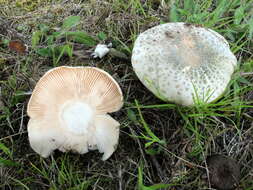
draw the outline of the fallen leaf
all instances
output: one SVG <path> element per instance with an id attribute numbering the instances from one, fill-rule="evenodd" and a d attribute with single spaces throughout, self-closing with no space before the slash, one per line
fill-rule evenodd
<path id="1" fill-rule="evenodd" d="M 12 40 L 14 41 L 10 41 L 9 44 L 9 49 L 16 52 L 20 54 L 24 54 L 26 52 L 27 48 L 27 46 L 22 42 L 18 40 Z"/>

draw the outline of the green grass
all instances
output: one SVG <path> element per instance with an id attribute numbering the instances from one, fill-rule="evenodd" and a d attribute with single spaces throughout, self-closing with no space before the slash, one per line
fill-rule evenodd
<path id="1" fill-rule="evenodd" d="M 237 160 L 241 166 L 241 180 L 238 189 L 248 190 L 252 189 L 253 147 L 253 47 L 253 0 L 235 0 L 231 1 L 221 0 L 146 0 L 117 0 L 95 1 L 91 0 L 83 1 L 79 0 L 67 1 L 36 1 L 24 0 L 22 4 L 17 1 L 0 0 L 0 189 L 48 189 L 52 190 L 61 189 L 101 189 L 116 190 L 132 189 L 145 190 L 158 189 L 187 190 L 206 189 L 210 188 L 206 174 L 206 165 L 205 160 L 208 155 L 215 153 L 227 155 Z M 123 90 L 125 105 L 121 110 L 112 116 L 121 123 L 120 141 L 117 149 L 110 159 L 104 162 L 100 160 L 101 154 L 95 151 L 82 155 L 71 153 L 63 153 L 56 151 L 54 155 L 46 159 L 42 159 L 30 148 L 27 135 L 27 123 L 29 118 L 26 113 L 27 102 L 36 83 L 43 74 L 49 69 L 59 65 L 86 66 L 96 66 L 109 72 L 119 83 Z M 238 66 L 227 89 L 222 96 L 215 102 L 208 104 L 199 103 L 192 107 L 184 107 L 162 101 L 156 98 L 142 85 L 133 72 L 130 61 L 133 44 L 139 33 L 151 27 L 159 24 L 173 21 L 187 22 L 210 28 L 218 32 L 226 38 L 238 60 Z M 115 52 L 101 59 L 93 59 L 89 56 L 96 44 L 112 42 Z M 18 39 L 28 46 L 28 52 L 24 54 L 18 54 L 8 49 L 8 41 Z"/>

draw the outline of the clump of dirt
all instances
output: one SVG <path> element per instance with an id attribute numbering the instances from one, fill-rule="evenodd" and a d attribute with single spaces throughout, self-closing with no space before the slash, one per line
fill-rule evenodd
<path id="1" fill-rule="evenodd" d="M 212 155 L 207 158 L 207 163 L 209 171 L 209 177 L 211 185 L 216 188 L 220 190 L 230 190 L 235 189 L 240 180 L 240 167 L 238 163 L 234 160 L 228 157 L 220 155 Z"/>

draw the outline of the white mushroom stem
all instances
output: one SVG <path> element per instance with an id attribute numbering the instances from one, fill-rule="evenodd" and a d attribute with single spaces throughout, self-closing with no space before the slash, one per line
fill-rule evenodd
<path id="1" fill-rule="evenodd" d="M 66 128 L 70 131 L 76 134 L 84 134 L 88 132 L 88 130 L 87 132 L 90 123 L 93 118 L 93 113 L 94 115 L 92 108 L 87 104 L 79 102 L 75 102 L 73 103 L 71 102 L 64 106 L 61 114 L 60 114 L 63 126 L 65 125 Z"/>

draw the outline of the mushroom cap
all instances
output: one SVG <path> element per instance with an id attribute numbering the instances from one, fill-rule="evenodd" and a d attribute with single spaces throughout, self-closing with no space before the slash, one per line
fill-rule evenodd
<path id="1" fill-rule="evenodd" d="M 79 153 L 85 153 L 90 149 L 99 149 L 100 152 L 104 152 L 103 160 L 107 159 L 114 151 L 118 141 L 119 131 L 119 123 L 109 116 L 107 113 L 118 111 L 123 106 L 123 97 L 122 92 L 118 84 L 109 74 L 102 70 L 94 67 L 70 67 L 62 66 L 50 70 L 42 77 L 36 85 L 28 104 L 27 112 L 30 119 L 28 126 L 28 134 L 30 143 L 32 148 L 43 157 L 47 157 L 56 149 L 63 151 L 73 150 Z M 102 146 L 101 143 L 104 139 L 108 139 L 107 146 Z M 99 135 L 102 129 L 104 136 L 100 138 L 95 138 Z"/>
<path id="2" fill-rule="evenodd" d="M 236 162 L 236 161 L 232 159 L 225 156 L 219 155 L 214 155 L 207 157 L 207 164 L 209 172 L 209 177 L 212 187 L 216 188 L 220 190 L 230 190 L 235 189 L 239 182 L 240 178 L 240 167 Z"/>
<path id="3" fill-rule="evenodd" d="M 169 23 L 156 26 L 145 31 L 138 36 L 134 44 L 132 55 L 132 65 L 137 76 L 145 86 L 159 98 L 165 101 L 171 101 L 183 105 L 193 105 L 197 100 L 208 103 L 213 101 L 220 97 L 228 85 L 237 62 L 236 58 L 230 50 L 228 42 L 219 34 L 212 30 L 189 24 L 183 23 Z"/>

